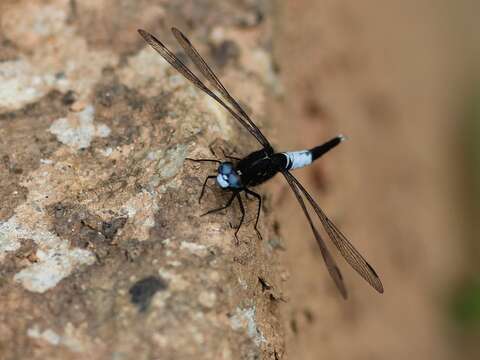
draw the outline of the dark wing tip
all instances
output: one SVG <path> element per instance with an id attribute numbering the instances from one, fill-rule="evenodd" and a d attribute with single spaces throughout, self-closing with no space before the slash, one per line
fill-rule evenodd
<path id="1" fill-rule="evenodd" d="M 178 28 L 174 27 L 172 27 L 171 30 L 173 34 L 177 37 L 180 37 L 185 39 L 186 38 L 183 34 Z"/>
<path id="2" fill-rule="evenodd" d="M 343 282 L 343 277 L 338 267 L 336 266 L 333 267 L 333 268 L 337 274 L 338 277 L 340 281 L 338 283 L 335 279 L 335 282 L 339 291 L 341 294 L 343 299 L 346 300 L 348 299 L 348 293 L 346 288 Z"/>
<path id="3" fill-rule="evenodd" d="M 192 46 L 191 42 L 190 41 L 178 28 L 174 27 L 172 27 L 171 30 L 174 35 L 177 39 L 180 39 L 184 41 L 189 45 Z"/>
<path id="4" fill-rule="evenodd" d="M 146 31 L 142 29 L 137 29 L 138 33 L 141 35 L 144 40 L 148 42 L 150 38 L 151 39 L 154 38 L 153 35 Z"/>
<path id="5" fill-rule="evenodd" d="M 371 274 L 373 274 L 375 278 L 372 284 L 372 285 L 379 293 L 383 294 L 384 290 L 383 285 L 377 273 L 370 264 L 366 261 L 365 262 L 365 263 L 370 270 L 371 272 Z"/>
<path id="6" fill-rule="evenodd" d="M 163 51 L 169 52 L 168 51 L 162 42 L 149 32 L 142 29 L 137 29 L 138 32 L 148 44 L 149 44 L 158 52 L 160 52 L 163 57 L 166 57 L 162 54 L 162 50 Z M 160 51 L 159 47 L 163 48 Z"/>
<path id="7" fill-rule="evenodd" d="M 376 287 L 374 288 L 381 294 L 385 293 L 384 292 L 384 288 L 383 285 L 378 277 L 378 283 Z"/>

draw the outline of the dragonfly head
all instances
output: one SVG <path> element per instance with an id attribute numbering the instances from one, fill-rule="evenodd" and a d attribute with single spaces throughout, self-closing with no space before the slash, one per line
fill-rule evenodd
<path id="1" fill-rule="evenodd" d="M 219 165 L 218 170 L 218 174 L 216 179 L 219 186 L 224 189 L 231 188 L 237 188 L 237 189 L 242 187 L 241 182 L 240 176 L 236 171 L 232 163 L 230 162 L 224 162 Z"/>

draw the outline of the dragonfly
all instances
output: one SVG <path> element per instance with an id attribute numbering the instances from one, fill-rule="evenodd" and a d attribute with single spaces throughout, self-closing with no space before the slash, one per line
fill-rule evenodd
<path id="1" fill-rule="evenodd" d="M 380 278 L 374 269 L 363 257 L 325 213 L 297 178 L 291 174 L 291 170 L 301 168 L 309 165 L 340 144 L 346 138 L 339 135 L 320 145 L 307 150 L 287 152 L 276 152 L 269 141 L 239 104 L 231 95 L 190 41 L 181 31 L 174 27 L 172 33 L 195 67 L 208 82 L 210 88 L 202 81 L 171 51 L 159 40 L 147 31 L 140 29 L 138 31 L 145 41 L 165 59 L 169 64 L 194 85 L 216 101 L 236 119 L 261 145 L 261 149 L 257 150 L 242 158 L 225 155 L 227 161 L 221 161 L 217 159 L 186 159 L 193 161 L 218 163 L 217 174 L 207 176 L 203 184 L 199 199 L 199 203 L 204 194 L 208 181 L 214 180 L 221 189 L 231 192 L 231 196 L 224 206 L 210 210 L 201 215 L 211 214 L 228 208 L 236 198 L 239 205 L 241 216 L 240 222 L 235 231 L 235 236 L 238 242 L 237 234 L 243 222 L 245 215 L 245 208 L 240 195 L 244 192 L 246 197 L 251 196 L 258 201 L 257 214 L 254 228 L 261 239 L 257 226 L 261 210 L 262 197 L 251 188 L 267 181 L 279 173 L 284 177 L 300 205 L 317 242 L 328 272 L 343 298 L 347 299 L 347 290 L 341 272 L 316 226 L 307 208 L 308 203 L 320 221 L 326 233 L 345 260 L 355 271 L 379 293 L 383 293 L 384 289 Z"/>

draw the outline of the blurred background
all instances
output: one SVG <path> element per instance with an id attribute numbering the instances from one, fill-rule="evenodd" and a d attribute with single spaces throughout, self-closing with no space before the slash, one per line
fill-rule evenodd
<path id="1" fill-rule="evenodd" d="M 312 146 L 341 131 L 350 138 L 320 163 L 299 173 L 320 203 L 379 272 L 386 288 L 383 297 L 375 293 L 339 259 L 352 297 L 345 303 L 324 294 L 329 289 L 334 292 L 304 221 L 291 215 L 296 205 L 292 198 L 280 202 L 285 208 L 280 214 L 287 241 L 285 260 L 289 265 L 291 277 L 288 283 L 291 301 L 283 307 L 288 320 L 287 352 L 299 359 L 317 359 L 319 355 L 331 359 L 478 359 L 480 355 L 480 276 L 479 268 L 480 184 L 480 52 L 478 16 L 480 9 L 477 1 L 304 1 L 278 3 L 275 32 L 275 58 L 278 62 L 285 90 L 284 100 L 270 104 L 272 113 L 282 120 L 278 135 L 279 141 L 294 148 Z M 320 277 L 327 289 L 318 286 Z"/>

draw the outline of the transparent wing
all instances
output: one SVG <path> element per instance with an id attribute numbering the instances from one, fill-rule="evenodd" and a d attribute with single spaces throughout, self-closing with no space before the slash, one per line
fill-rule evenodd
<path id="1" fill-rule="evenodd" d="M 310 203 L 316 213 L 329 236 L 334 244 L 348 263 L 376 290 L 380 293 L 385 292 L 381 281 L 378 275 L 373 268 L 362 256 L 348 240 L 345 236 L 326 215 L 315 201 L 298 180 L 293 175 L 286 171 L 284 174 L 289 182 L 293 182 L 304 195 Z"/>
<path id="2" fill-rule="evenodd" d="M 271 146 L 257 127 L 252 127 L 250 123 L 246 120 L 209 89 L 191 70 L 154 36 L 144 30 L 138 29 L 139 33 L 149 45 L 153 47 L 164 59 L 189 81 L 215 100 L 226 109 L 230 112 L 230 114 L 244 126 L 259 142 L 263 147 L 271 148 Z"/>
<path id="3" fill-rule="evenodd" d="M 324 242 L 319 233 L 315 227 L 302 197 L 295 178 L 288 172 L 282 172 L 287 181 L 295 195 L 308 221 L 316 239 L 320 249 L 321 253 L 330 275 L 340 292 L 343 298 L 347 299 L 347 291 L 340 271 Z"/>
<path id="4" fill-rule="evenodd" d="M 258 137 L 262 139 L 261 143 L 265 147 L 271 147 L 269 142 L 243 109 L 238 103 L 230 94 L 203 58 L 185 35 L 181 31 L 174 27 L 173 26 L 172 31 L 177 40 L 196 67 L 209 82 L 237 112 L 255 131 Z"/>

